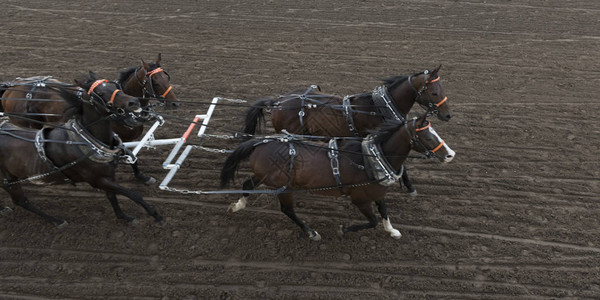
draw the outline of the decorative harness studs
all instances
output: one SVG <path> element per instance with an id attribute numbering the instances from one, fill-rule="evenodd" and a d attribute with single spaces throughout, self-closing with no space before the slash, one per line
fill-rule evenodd
<path id="1" fill-rule="evenodd" d="M 337 141 L 335 138 L 331 138 L 328 144 L 328 156 L 330 160 L 330 165 L 332 169 L 333 175 L 336 181 L 336 183 L 341 193 L 344 194 L 343 189 L 343 187 L 340 176 L 339 161 L 339 152 L 338 148 Z"/>
<path id="2" fill-rule="evenodd" d="M 364 162 L 366 171 L 369 177 L 370 177 L 374 180 L 378 180 L 379 185 L 388 186 L 395 184 L 400 179 L 404 169 L 404 165 L 402 165 L 401 169 L 397 171 L 390 165 L 388 161 L 382 153 L 380 145 L 374 143 L 374 135 L 368 135 L 361 143 L 363 151 Z"/>
<path id="3" fill-rule="evenodd" d="M 399 111 L 394 103 L 392 98 L 389 93 L 388 89 L 384 84 L 375 88 L 372 93 L 372 98 L 375 105 L 380 115 L 382 115 L 384 120 L 395 120 L 401 122 L 406 121 L 406 116 Z"/>
<path id="4" fill-rule="evenodd" d="M 351 96 L 347 95 L 343 98 L 342 103 L 342 111 L 349 128 L 349 130 L 355 137 L 359 137 L 360 136 L 355 126 L 353 121 L 351 104 L 350 99 Z"/>

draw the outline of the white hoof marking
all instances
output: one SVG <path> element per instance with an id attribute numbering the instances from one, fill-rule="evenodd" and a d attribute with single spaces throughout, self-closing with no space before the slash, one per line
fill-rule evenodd
<path id="1" fill-rule="evenodd" d="M 390 236 L 396 239 L 398 239 L 402 236 L 399 230 L 395 229 L 392 225 L 388 217 L 388 219 L 383 220 L 383 224 L 385 231 L 390 233 Z"/>
<path id="2" fill-rule="evenodd" d="M 236 212 L 245 208 L 246 207 L 247 199 L 246 197 L 241 197 L 236 203 L 232 203 L 228 208 L 228 211 Z"/>

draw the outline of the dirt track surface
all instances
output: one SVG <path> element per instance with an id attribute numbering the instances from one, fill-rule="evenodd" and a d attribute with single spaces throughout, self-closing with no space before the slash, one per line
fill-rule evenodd
<path id="1" fill-rule="evenodd" d="M 252 100 L 318 84 L 325 92 L 343 95 L 371 91 L 385 76 L 406 75 L 443 65 L 440 74 L 455 115 L 448 124 L 432 119 L 436 130 L 458 154 L 448 166 L 421 160 L 409 160 L 408 169 L 420 196 L 412 198 L 397 188 L 386 197 L 393 224 L 404 234 L 400 241 L 389 237 L 380 227 L 339 237 L 336 227 L 365 221 L 348 199 L 298 195 L 298 214 L 324 237 L 320 242 L 309 241 L 281 211 L 272 196 L 253 197 L 247 209 L 233 214 L 225 211 L 237 195 L 189 195 L 148 188 L 135 182 L 127 166 L 120 168 L 118 180 L 140 192 L 166 216 L 166 223 L 159 227 L 137 206 L 120 196 L 123 208 L 140 219 L 138 227 L 117 222 L 104 194 L 85 185 L 50 187 L 25 186 L 30 200 L 49 213 L 66 218 L 70 225 L 60 230 L 21 208 L 0 219 L 0 299 L 222 299 L 273 298 L 333 299 L 402 298 L 495 299 L 600 298 L 600 158 L 600 124 L 597 113 L 600 78 L 600 3 L 595 0 L 565 1 L 410 1 L 170 1 L 159 4 L 130 1 L 4 1 L 1 7 L 0 80 L 47 74 L 68 82 L 90 69 L 115 80 L 119 70 L 138 65 L 141 58 L 152 62 L 160 51 L 179 98 L 189 101 L 182 109 L 165 112 L 188 121 L 171 118 L 157 133 L 157 138 L 179 138 L 195 114 L 204 113 L 212 96 Z M 189 190 L 216 189 L 218 172 L 225 156 L 194 149 L 170 185 Z M 226 134 L 239 129 L 243 106 L 218 106 L 208 133 Z M 167 172 L 160 167 L 170 147 L 141 151 L 141 168 L 161 181 Z M 227 149 L 236 146 L 230 140 L 210 139 L 204 145 Z M 12 206 L 6 193 L 2 201 Z"/>

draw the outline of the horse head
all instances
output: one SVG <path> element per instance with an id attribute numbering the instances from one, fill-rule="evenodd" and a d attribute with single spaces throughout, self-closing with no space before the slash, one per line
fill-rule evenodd
<path id="1" fill-rule="evenodd" d="M 143 82 L 141 83 L 144 90 L 144 94 L 158 99 L 163 102 L 169 107 L 175 108 L 180 106 L 179 100 L 172 90 L 172 86 L 170 82 L 170 75 L 160 66 L 161 58 L 160 52 L 156 61 L 154 64 L 147 64 L 142 58 L 141 61 L 142 64 L 141 69 L 145 73 Z"/>
<path id="2" fill-rule="evenodd" d="M 139 99 L 135 97 L 126 94 L 120 90 L 118 84 L 104 79 L 99 79 L 96 73 L 89 71 L 88 75 L 79 79 L 75 79 L 75 83 L 82 88 L 77 94 L 79 97 L 74 97 L 72 91 L 70 97 L 65 97 L 71 108 L 75 108 L 79 113 L 83 113 L 83 105 L 87 104 L 93 107 L 94 111 L 103 117 L 109 119 L 121 121 L 130 126 L 135 126 L 139 125 L 139 116 L 142 111 Z"/>
<path id="3" fill-rule="evenodd" d="M 441 65 L 432 71 L 428 70 L 423 72 L 405 76 L 396 76 L 384 79 L 384 86 L 387 90 L 387 92 L 380 90 L 384 87 L 378 87 L 380 97 L 390 97 L 389 101 L 393 101 L 396 107 L 402 114 L 407 115 L 414 103 L 416 102 L 427 111 L 429 115 L 435 114 L 441 121 L 448 121 L 452 116 L 452 112 L 450 108 L 438 73 Z"/>
<path id="4" fill-rule="evenodd" d="M 411 135 L 411 139 L 412 149 L 423 154 L 428 158 L 433 157 L 437 158 L 442 162 L 447 163 L 453 160 L 455 153 L 436 132 L 429 121 L 426 120 L 427 114 L 423 114 L 422 116 L 406 123 L 405 126 Z"/>
<path id="5" fill-rule="evenodd" d="M 418 103 L 426 110 L 428 114 L 433 114 L 443 121 L 449 121 L 453 114 L 447 101 L 447 97 L 441 83 L 441 79 L 438 74 L 441 67 L 441 65 L 435 69 L 430 71 L 424 71 L 419 77 L 422 81 L 422 87 L 417 91 L 418 95 L 415 101 Z"/>

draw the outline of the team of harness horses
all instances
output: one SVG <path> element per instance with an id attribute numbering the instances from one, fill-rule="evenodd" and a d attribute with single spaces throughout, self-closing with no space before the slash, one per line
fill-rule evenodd
<path id="1" fill-rule="evenodd" d="M 452 114 L 440 80 L 438 68 L 419 73 L 386 79 L 370 93 L 355 94 L 343 97 L 321 93 L 318 86 L 272 98 L 257 100 L 247 109 L 245 125 L 236 139 L 239 143 L 223 163 L 220 188 L 226 188 L 233 180 L 243 161 L 247 160 L 252 176 L 243 182 L 241 191 L 230 191 L 243 196 L 228 208 L 234 212 L 244 208 L 251 194 L 268 192 L 277 196 L 282 211 L 313 240 L 320 240 L 320 235 L 295 214 L 293 193 L 306 192 L 330 196 L 347 196 L 367 219 L 367 223 L 340 227 L 340 232 L 345 233 L 374 227 L 379 223 L 373 208 L 374 202 L 383 220 L 383 227 L 395 239 L 402 235 L 391 225 L 384 199 L 390 187 L 401 180 L 410 196 L 416 195 L 416 190 L 408 178 L 404 164 L 411 150 L 446 163 L 452 160 L 455 154 L 434 130 L 427 118 L 432 115 L 443 121 L 448 121 Z M 25 78 L 0 83 L 0 95 L 4 117 L 0 123 L 0 174 L 3 188 L 10 196 L 14 204 L 35 213 L 59 227 L 68 224 L 65 220 L 46 214 L 28 201 L 21 187 L 23 183 L 54 184 L 86 182 L 93 187 L 105 191 L 117 218 L 129 222 L 136 222 L 135 218 L 124 213 L 119 206 L 117 195 L 125 196 L 141 206 L 159 223 L 164 218 L 136 192 L 117 183 L 114 177 L 118 163 L 127 161 L 131 164 L 136 178 L 146 184 L 153 184 L 155 179 L 142 173 L 137 166 L 135 155 L 123 145 L 123 141 L 135 141 L 144 131 L 144 125 L 162 115 L 152 108 L 157 105 L 176 108 L 181 103 L 173 91 L 168 73 L 160 66 L 161 54 L 154 63 L 144 63 L 121 72 L 115 82 L 100 78 L 92 72 L 74 80 L 75 84 L 64 83 L 49 76 Z M 260 128 L 265 124 L 265 110 L 270 112 L 272 128 L 277 134 L 259 135 Z M 407 117 L 415 102 L 427 111 L 413 120 Z M 0 214 L 7 215 L 13 208 L 5 207 Z M 267 186 L 269 190 L 256 190 L 259 185 Z"/>

